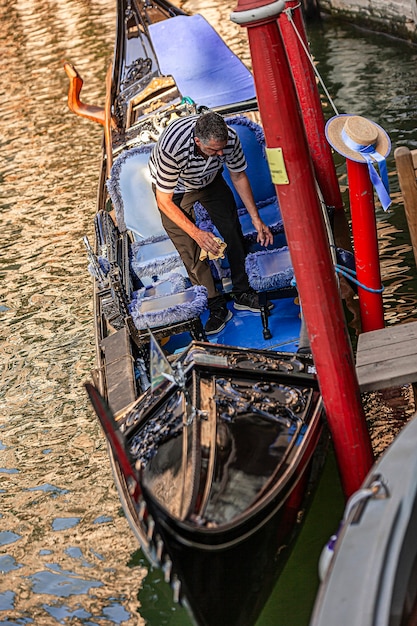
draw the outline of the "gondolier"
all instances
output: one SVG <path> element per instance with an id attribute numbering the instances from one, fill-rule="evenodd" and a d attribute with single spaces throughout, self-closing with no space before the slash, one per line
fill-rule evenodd
<path id="1" fill-rule="evenodd" d="M 209 265 L 206 260 L 200 260 L 201 250 L 216 256 L 220 251 L 220 246 L 213 233 L 204 231 L 197 227 L 195 221 L 194 205 L 197 201 L 201 203 L 226 243 L 233 286 L 235 308 L 258 312 L 260 308 L 257 294 L 250 288 L 245 269 L 245 245 L 233 193 L 222 176 L 223 167 L 227 166 L 232 181 L 246 207 L 257 233 L 257 241 L 262 245 L 267 246 L 272 243 L 273 237 L 269 228 L 260 217 L 245 170 L 247 165 L 240 141 L 235 131 L 227 125 L 221 115 L 211 111 L 202 114 L 180 118 L 171 123 L 161 135 L 152 152 L 149 163 L 153 187 L 164 227 L 181 256 L 192 284 L 204 285 L 208 291 L 210 315 L 205 327 L 206 334 L 213 334 L 222 330 L 232 314 L 227 308 L 225 297 L 216 290 Z"/>

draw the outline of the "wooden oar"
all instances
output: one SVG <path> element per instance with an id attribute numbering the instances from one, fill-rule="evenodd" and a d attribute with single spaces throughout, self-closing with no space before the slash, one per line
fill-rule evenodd
<path id="1" fill-rule="evenodd" d="M 112 141 L 111 132 L 112 119 L 111 112 L 111 100 L 112 78 L 112 71 L 113 67 L 111 62 L 106 73 L 106 93 L 104 115 L 104 133 L 105 139 L 106 161 L 106 168 L 107 178 L 109 178 L 112 164 L 113 162 Z"/>

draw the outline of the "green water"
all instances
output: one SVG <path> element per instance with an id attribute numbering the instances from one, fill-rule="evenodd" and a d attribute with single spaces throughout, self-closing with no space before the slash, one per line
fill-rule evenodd
<path id="1" fill-rule="evenodd" d="M 324 545 L 337 530 L 344 507 L 344 497 L 338 477 L 337 466 L 333 450 L 329 450 L 318 486 L 306 515 L 299 535 L 294 545 L 287 563 L 278 582 L 255 626 L 299 626 L 308 624 L 319 583 L 318 570 L 318 561 Z"/>

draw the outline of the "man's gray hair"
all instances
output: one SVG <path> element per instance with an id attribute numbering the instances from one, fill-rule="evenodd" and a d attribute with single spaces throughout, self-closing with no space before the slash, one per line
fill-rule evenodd
<path id="1" fill-rule="evenodd" d="M 201 114 L 197 121 L 194 130 L 194 134 L 203 144 L 207 144 L 211 139 L 219 142 L 227 142 L 228 138 L 228 128 L 222 116 L 219 114 L 211 111 Z"/>

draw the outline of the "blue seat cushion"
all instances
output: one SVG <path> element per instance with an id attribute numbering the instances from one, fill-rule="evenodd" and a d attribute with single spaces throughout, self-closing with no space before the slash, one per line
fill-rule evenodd
<path id="1" fill-rule="evenodd" d="M 206 288 L 202 286 L 194 286 L 179 292 L 157 297 L 143 297 L 143 295 L 133 299 L 129 305 L 129 310 L 135 325 L 138 330 L 144 330 L 148 328 L 166 327 L 192 320 L 200 315 L 206 310 L 208 301 Z"/>
<path id="2" fill-rule="evenodd" d="M 284 228 L 276 194 L 276 190 L 272 180 L 265 152 L 265 138 L 261 126 L 244 116 L 240 115 L 226 119 L 227 124 L 236 131 L 240 139 L 247 163 L 246 173 L 250 182 L 255 202 L 261 217 L 274 234 L 282 233 Z M 234 188 L 228 168 L 224 168 L 223 175 L 234 195 L 243 232 L 245 239 L 251 242 L 256 241 L 257 233 L 253 226 L 252 221 L 240 197 Z M 219 235 L 207 212 L 200 203 L 195 203 L 195 209 L 198 226 L 203 230 L 210 231 Z"/>
<path id="3" fill-rule="evenodd" d="M 283 248 L 263 251 L 258 252 L 247 255 L 245 263 L 246 270 L 251 287 L 258 292 L 274 290 L 291 287 L 291 282 L 294 276 L 294 272 L 288 247 L 284 246 Z"/>
<path id="4" fill-rule="evenodd" d="M 163 227 L 161 218 L 151 186 L 148 168 L 148 162 L 152 144 L 131 149 L 123 153 L 114 161 L 107 187 L 115 210 L 118 227 L 121 232 L 128 230 L 132 233 L 134 240 L 131 247 L 131 269 L 140 280 L 162 275 L 175 269 L 183 266 L 180 256 Z"/>
<path id="5" fill-rule="evenodd" d="M 239 58 L 234 54 L 206 19 L 198 14 L 190 16 L 178 16 L 149 25 L 149 29 L 162 74 L 173 76 L 182 95 L 189 97 L 198 104 L 213 108 L 255 98 L 255 88 L 252 74 Z"/>
<path id="6" fill-rule="evenodd" d="M 165 238 L 145 240 L 145 242 L 137 241 L 133 242 L 131 248 L 131 269 L 140 280 L 146 277 L 160 276 L 169 272 L 177 268 L 183 267 L 181 257 L 170 239 L 166 236 Z"/>
<path id="7" fill-rule="evenodd" d="M 163 279 L 153 282 L 147 286 L 145 286 L 132 294 L 132 300 L 140 300 L 144 298 L 156 297 L 160 297 L 169 295 L 183 291 L 191 287 L 191 283 L 188 277 L 181 274 L 172 272 L 166 275 Z"/>

